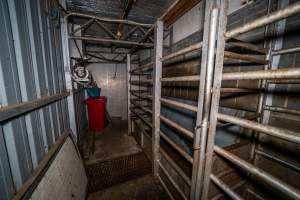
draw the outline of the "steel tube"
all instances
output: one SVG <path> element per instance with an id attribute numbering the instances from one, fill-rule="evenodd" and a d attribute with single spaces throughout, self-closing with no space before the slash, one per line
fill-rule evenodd
<path id="1" fill-rule="evenodd" d="M 273 51 L 272 54 L 273 56 L 287 54 L 297 53 L 300 52 L 300 47 L 294 47 L 292 48 L 282 49 Z"/>
<path id="2" fill-rule="evenodd" d="M 296 115 L 300 115 L 300 110 L 292 109 L 284 108 L 282 107 L 268 106 L 267 105 L 263 107 L 265 108 L 263 109 L 275 112 L 277 112 L 289 114 Z"/>
<path id="3" fill-rule="evenodd" d="M 254 71 L 240 72 L 223 73 L 222 80 L 250 80 L 269 79 L 288 79 L 292 78 L 299 79 L 300 77 L 300 68 L 287 68 L 283 69 L 265 70 Z"/>
<path id="4" fill-rule="evenodd" d="M 300 77 L 300 68 L 284 68 L 284 69 L 264 70 L 255 71 L 239 72 L 224 73 L 222 77 L 222 80 L 250 80 L 271 79 L 299 79 Z M 200 80 L 200 76 L 196 75 L 194 76 L 187 76 L 179 77 L 163 78 L 162 80 L 163 82 L 178 81 L 198 81 Z"/>
<path id="5" fill-rule="evenodd" d="M 160 151 L 163 156 L 165 159 L 175 170 L 183 179 L 190 187 L 191 184 L 191 180 L 185 173 L 172 159 L 161 147 L 160 150 Z"/>
<path id="6" fill-rule="evenodd" d="M 219 120 L 228 122 L 250 129 L 267 134 L 268 135 L 275 137 L 294 143 L 300 144 L 300 134 L 296 132 L 284 129 L 262 124 L 252 121 L 224 114 L 218 113 L 217 117 L 218 119 Z"/>
<path id="7" fill-rule="evenodd" d="M 239 35 L 264 26 L 268 25 L 275 22 L 293 15 L 299 13 L 300 11 L 300 2 L 297 2 L 281 10 L 276 11 L 266 16 L 264 16 L 251 22 L 247 23 L 242 26 L 236 28 L 232 30 L 226 32 L 225 35 L 228 38 L 232 38 Z"/>
<path id="8" fill-rule="evenodd" d="M 182 133 L 183 133 L 183 135 L 189 139 L 193 139 L 194 137 L 194 133 L 183 127 L 172 121 L 161 115 L 160 114 L 160 119 L 169 126 L 178 130 Z"/>
<path id="9" fill-rule="evenodd" d="M 198 50 L 202 48 L 202 42 L 198 42 L 200 43 L 196 43 L 192 45 L 182 49 L 176 52 L 175 52 L 163 57 L 161 60 L 163 61 L 161 62 L 164 62 L 173 58 L 181 55 L 186 54 L 193 51 Z"/>
<path id="10" fill-rule="evenodd" d="M 293 170 L 299 173 L 300 171 L 300 166 L 297 166 L 281 159 L 272 155 L 269 154 L 265 152 L 259 150 L 255 150 L 255 154 L 256 152 L 257 154 L 262 156 L 266 158 L 276 162 Z"/>
<path id="11" fill-rule="evenodd" d="M 242 26 L 226 32 L 225 35 L 228 38 L 232 38 L 239 35 L 250 31 L 267 25 L 288 17 L 298 13 L 300 12 L 300 2 L 297 2 L 290 5 L 285 8 L 274 12 L 266 16 L 264 16 L 251 22 L 247 23 Z"/>
<path id="12" fill-rule="evenodd" d="M 159 177 L 157 177 L 159 181 L 167 193 L 171 199 L 171 200 L 175 200 L 175 199 L 172 194 L 169 190 L 168 188 L 159 175 L 157 176 Z"/>
<path id="13" fill-rule="evenodd" d="M 20 103 L 6 106 L 0 108 L 0 122 L 9 120 L 10 119 L 16 117 L 34 110 L 42 107 L 60 100 L 70 95 L 70 92 L 65 91 L 67 92 L 62 92 L 62 93 L 49 96 L 47 96 L 34 100 Z"/>
<path id="14" fill-rule="evenodd" d="M 266 60 L 260 59 L 252 56 L 246 55 L 244 55 L 237 53 L 226 51 L 224 51 L 224 57 L 227 58 L 232 59 L 241 60 L 253 63 L 262 64 L 264 65 L 268 63 L 268 61 Z"/>
<path id="15" fill-rule="evenodd" d="M 172 100 L 164 98 L 159 99 L 161 100 L 161 103 L 168 105 L 174 106 L 178 108 L 181 108 L 189 110 L 195 112 L 197 112 L 197 107 L 192 105 L 187 104 Z"/>
<path id="16" fill-rule="evenodd" d="M 152 62 L 146 64 L 131 70 L 131 72 L 136 72 L 137 71 L 149 69 L 153 68 L 154 63 Z"/>
<path id="17" fill-rule="evenodd" d="M 130 102 L 135 106 L 139 108 L 145 112 L 152 114 L 152 110 L 145 107 L 139 104 L 138 104 L 134 101 Z"/>
<path id="18" fill-rule="evenodd" d="M 160 130 L 160 134 L 163 139 L 170 145 L 182 156 L 190 163 L 193 163 L 193 158 L 184 150 L 177 144 L 174 142 L 167 136 L 161 131 Z"/>
<path id="19" fill-rule="evenodd" d="M 300 191 L 292 186 L 289 185 L 279 179 L 249 163 L 243 160 L 231 153 L 217 146 L 214 146 L 214 151 L 219 155 L 225 158 L 234 164 L 250 173 L 252 175 L 257 177 L 261 179 L 267 183 L 287 196 L 293 199 L 300 199 Z"/>
<path id="20" fill-rule="evenodd" d="M 112 23 L 125 24 L 135 26 L 150 27 L 154 25 L 152 24 L 145 24 L 132 21 L 128 20 L 112 19 L 106 18 L 102 18 L 97 16 L 89 15 L 81 13 L 72 12 L 65 16 L 66 19 L 72 16 L 73 17 L 80 17 L 85 18 L 96 19 L 103 22 Z"/>
<path id="21" fill-rule="evenodd" d="M 267 49 L 262 47 L 258 47 L 257 45 L 253 45 L 253 44 L 240 41 L 236 41 L 238 42 L 228 42 L 225 46 L 230 48 L 231 46 L 238 47 L 248 50 L 256 52 L 262 54 L 267 54 L 268 52 L 268 50 Z"/>
<path id="22" fill-rule="evenodd" d="M 133 110 L 130 111 L 139 118 L 147 125 L 152 128 L 152 124 L 146 120 L 139 114 L 135 111 Z"/>
<path id="23" fill-rule="evenodd" d="M 100 38 L 91 37 L 77 36 L 71 36 L 70 34 L 69 39 L 79 40 L 92 41 L 98 42 L 111 43 L 123 45 L 133 45 L 145 47 L 153 47 L 153 44 L 149 43 L 140 43 L 131 41 L 119 40 L 112 39 Z"/>
<path id="24" fill-rule="evenodd" d="M 163 172 L 170 182 L 175 189 L 180 195 L 183 199 L 187 200 L 187 198 L 176 182 L 174 180 L 169 173 L 164 167 L 161 163 L 162 162 L 158 162 L 159 167 L 161 168 Z"/>
<path id="25" fill-rule="evenodd" d="M 232 199 L 235 200 L 243 200 L 243 198 L 228 186 L 221 180 L 214 175 L 212 174 L 211 173 L 210 178 L 215 185 L 216 185 Z"/>

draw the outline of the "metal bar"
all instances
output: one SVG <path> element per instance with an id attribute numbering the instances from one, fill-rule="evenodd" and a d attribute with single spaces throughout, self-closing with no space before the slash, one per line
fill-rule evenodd
<path id="1" fill-rule="evenodd" d="M 96 24 L 102 29 L 111 37 L 116 40 L 118 40 L 118 37 L 113 33 L 105 26 L 97 20 L 95 20 Z"/>
<path id="2" fill-rule="evenodd" d="M 169 173 L 159 161 L 158 163 L 159 167 L 161 168 L 163 172 L 170 182 L 175 189 L 180 195 L 183 199 L 187 200 L 187 198 L 176 182 L 174 180 Z"/>
<path id="3" fill-rule="evenodd" d="M 285 8 L 272 13 L 266 16 L 264 16 L 251 22 L 247 23 L 242 26 L 226 32 L 225 35 L 228 38 L 232 38 L 239 35 L 250 31 L 267 25 L 288 17 L 298 13 L 300 12 L 300 2 L 297 2 L 290 5 Z"/>
<path id="4" fill-rule="evenodd" d="M 139 118 L 147 125 L 152 128 L 152 124 L 146 120 L 138 113 L 133 110 L 130 111 Z"/>
<path id="5" fill-rule="evenodd" d="M 295 166 L 297 165 L 292 164 L 289 162 L 283 160 L 279 158 L 269 154 L 265 152 L 259 150 L 255 150 L 255 154 L 256 152 L 257 154 L 262 156 L 268 159 L 279 163 L 284 166 L 289 168 L 297 172 L 300 172 L 300 166 Z"/>
<path id="6" fill-rule="evenodd" d="M 161 153 L 165 159 L 174 169 L 183 179 L 190 187 L 191 185 L 191 180 L 185 173 L 172 159 L 161 147 L 160 150 Z"/>
<path id="7" fill-rule="evenodd" d="M 80 26 L 74 30 L 72 31 L 71 35 L 75 35 L 76 32 L 77 34 L 77 32 L 87 28 L 91 26 L 95 19 L 89 19 L 91 20 L 87 20 L 89 21 L 84 24 Z"/>
<path id="8" fill-rule="evenodd" d="M 125 24 L 135 26 L 150 27 L 154 25 L 152 24 L 145 24 L 132 21 L 128 20 L 112 19 L 106 18 L 102 18 L 97 16 L 89 15 L 81 13 L 77 13 L 73 12 L 65 16 L 65 19 L 68 19 L 70 17 L 76 17 L 87 18 L 96 19 L 102 22 L 110 23 Z"/>
<path id="9" fill-rule="evenodd" d="M 281 81 L 286 83 L 287 84 L 292 83 L 299 84 L 300 82 L 297 78 L 300 78 L 300 69 L 294 68 L 296 69 L 290 68 L 288 69 L 282 69 L 266 70 L 252 71 L 240 72 L 236 72 L 224 73 L 223 76 L 223 80 L 249 80 L 270 79 L 279 79 L 277 78 L 286 79 L 291 78 L 296 80 L 289 81 L 287 80 L 281 80 Z M 191 82 L 200 80 L 200 76 L 198 75 L 192 75 L 190 76 L 169 77 L 163 78 L 160 80 L 163 82 L 182 82 L 186 81 Z M 274 83 L 280 82 L 280 80 L 270 80 L 270 82 L 274 81 Z"/>
<path id="10" fill-rule="evenodd" d="M 91 37 L 87 37 L 81 36 L 83 37 L 77 36 L 69 36 L 69 39 L 81 40 L 92 41 L 108 43 L 118 44 L 123 45 L 135 45 L 145 47 L 153 47 L 153 44 L 149 43 L 141 43 L 129 41 L 116 40 L 112 39 L 99 38 Z"/>
<path id="11" fill-rule="evenodd" d="M 222 191 L 228 195 L 231 199 L 236 200 L 243 200 L 243 198 L 228 186 L 221 180 L 214 175 L 212 174 L 210 174 L 210 178 L 214 184 L 218 186 Z"/>
<path id="12" fill-rule="evenodd" d="M 183 103 L 168 99 L 164 98 L 162 98 L 160 99 L 161 103 L 168 105 L 174 106 L 180 108 L 186 109 L 194 112 L 197 112 L 197 107 L 195 106 Z"/>
<path id="13" fill-rule="evenodd" d="M 199 82 L 198 96 L 197 111 L 198 109 L 197 115 L 195 131 L 195 138 L 193 146 L 194 150 L 193 154 L 194 162 L 192 172 L 192 178 L 191 199 L 200 199 L 201 194 L 201 190 L 203 187 L 203 175 L 205 154 L 207 135 L 207 130 L 209 115 L 209 106 L 211 102 L 211 92 L 213 80 L 214 62 L 216 42 L 217 30 L 218 18 L 219 12 L 218 8 L 215 8 L 216 1 L 206 1 L 207 6 L 205 16 L 204 28 L 203 45 L 201 60 L 201 70 L 199 79 L 201 75 L 201 82 Z"/>
<path id="14" fill-rule="evenodd" d="M 155 178 L 158 176 L 158 172 L 159 168 L 158 164 L 159 160 L 160 135 L 160 118 L 159 118 L 161 110 L 160 97 L 161 99 L 161 82 L 160 80 L 162 76 L 162 65 L 161 58 L 163 54 L 163 32 L 164 26 L 162 21 L 158 20 L 156 23 L 155 30 L 155 46 L 154 53 L 155 51 L 155 56 L 154 60 L 155 64 L 153 75 L 154 82 L 153 83 L 153 91 L 155 91 L 153 94 L 153 113 L 152 122 L 153 126 L 152 133 L 152 144 L 153 166 L 153 174 Z"/>
<path id="15" fill-rule="evenodd" d="M 231 59 L 234 59 L 246 61 L 253 63 L 262 64 L 264 65 L 268 63 L 269 61 L 257 58 L 252 56 L 246 55 L 244 55 L 237 53 L 226 51 L 224 51 L 224 57 Z"/>
<path id="16" fill-rule="evenodd" d="M 162 78 L 161 81 L 164 82 L 182 82 L 186 81 L 190 82 L 195 81 L 200 81 L 200 76 L 198 75 L 194 75 L 190 76 L 184 76 L 174 77 L 170 77 Z"/>
<path id="17" fill-rule="evenodd" d="M 158 179 L 161 184 L 167 193 L 169 197 L 173 200 L 175 200 L 175 199 L 172 194 L 169 190 L 168 188 L 162 180 L 160 176 L 158 176 Z"/>
<path id="18" fill-rule="evenodd" d="M 125 40 L 131 36 L 138 28 L 138 26 L 133 27 L 130 31 L 129 31 L 121 37 L 121 40 Z"/>
<path id="19" fill-rule="evenodd" d="M 0 108 L 0 122 L 6 121 L 10 119 L 32 111 L 45 106 L 52 103 L 56 102 L 70 95 L 70 92 L 62 92 L 64 93 L 56 94 L 51 96 L 47 96 L 30 101 L 20 103 L 3 107 Z"/>
<path id="20" fill-rule="evenodd" d="M 130 60 L 131 62 L 131 58 L 130 54 L 127 54 L 127 114 L 128 120 L 127 118 L 128 122 L 128 134 L 131 135 L 132 133 L 132 126 L 131 111 L 130 107 L 131 101 L 130 102 L 131 98 L 130 96 L 131 87 L 130 83 L 131 77 L 130 71 L 131 69 L 131 65 Z"/>
<path id="21" fill-rule="evenodd" d="M 300 47 L 295 47 L 291 48 L 277 50 L 274 50 L 272 53 L 273 56 L 287 54 L 297 53 L 300 52 Z"/>
<path id="22" fill-rule="evenodd" d="M 143 35 L 144 34 L 148 33 L 140 26 L 138 26 L 138 28 L 142 33 L 143 31 Z M 148 38 L 152 41 L 150 42 L 154 42 L 154 39 L 151 37 Z"/>
<path id="23" fill-rule="evenodd" d="M 131 103 L 142 110 L 151 114 L 152 114 L 152 110 L 149 109 L 139 104 L 138 104 L 134 101 L 131 102 Z"/>
<path id="24" fill-rule="evenodd" d="M 151 62 L 149 63 L 148 63 L 139 67 L 132 70 L 131 72 L 133 72 L 141 70 L 145 70 L 152 69 L 154 64 L 155 63 Z"/>
<path id="25" fill-rule="evenodd" d="M 224 73 L 222 79 L 225 80 L 250 80 L 269 79 L 287 79 L 292 78 L 299 79 L 300 77 L 300 68 L 283 68 L 285 69 L 280 68 L 282 69 L 264 70 L 254 71 L 240 72 Z"/>
<path id="26" fill-rule="evenodd" d="M 231 153 L 217 146 L 214 146 L 214 151 L 219 155 L 225 158 L 234 164 L 248 172 L 252 175 L 257 177 L 261 179 L 267 183 L 287 196 L 293 199 L 300 199 L 300 191 L 296 188 L 287 184 L 279 179 L 249 163 L 243 160 Z"/>
<path id="27" fill-rule="evenodd" d="M 46 172 L 47 168 L 49 167 L 60 149 L 66 140 L 69 135 L 69 130 L 68 130 L 61 134 L 61 135 L 56 142 L 49 150 L 47 153 L 39 163 L 35 170 L 34 170 L 29 178 L 23 183 L 22 187 L 18 190 L 13 198 L 15 200 L 24 199 L 24 196 L 29 192 L 33 192 L 33 191 Z"/>
<path id="28" fill-rule="evenodd" d="M 271 106 L 265 105 L 264 108 L 265 110 L 269 110 L 270 111 L 283 113 L 295 115 L 300 115 L 300 110 L 294 109 L 290 109 L 281 107 Z"/>
<path id="29" fill-rule="evenodd" d="M 203 44 L 201 43 L 203 42 L 198 42 L 200 43 L 196 43 L 188 47 L 182 49 L 176 52 L 175 52 L 163 57 L 162 60 L 162 62 L 164 62 L 178 56 L 185 54 L 201 49 Z"/>
<path id="30" fill-rule="evenodd" d="M 177 144 L 174 142 L 167 136 L 161 131 L 160 130 L 160 134 L 163 139 L 170 145 L 182 156 L 190 163 L 193 163 L 193 158 L 184 150 Z"/>
<path id="31" fill-rule="evenodd" d="M 294 143 L 300 144 L 300 134 L 296 132 L 288 130 L 281 128 L 274 127 L 269 125 L 262 124 L 252 121 L 224 114 L 218 113 L 217 117 L 218 119 L 219 120 L 228 122 L 250 129 L 257 131 L 259 132 L 257 133 L 264 133 L 271 136 L 275 137 Z"/>
<path id="32" fill-rule="evenodd" d="M 135 85 L 144 84 L 153 84 L 153 80 L 152 79 L 148 79 L 146 80 L 140 80 L 134 81 L 130 81 L 131 84 L 137 84 Z"/>
<path id="33" fill-rule="evenodd" d="M 227 23 L 228 0 L 224 0 L 219 2 L 220 11 L 218 23 L 217 41 L 215 57 L 215 65 L 213 71 L 213 86 L 207 89 L 209 93 L 211 101 L 209 106 L 208 104 L 209 109 L 203 113 L 209 112 L 209 116 L 208 120 L 204 122 L 205 128 L 203 125 L 201 128 L 201 136 L 204 135 L 201 140 L 207 135 L 207 139 L 201 144 L 200 151 L 202 148 L 204 152 L 202 157 L 200 157 L 201 163 L 205 162 L 201 172 L 202 178 L 201 184 L 203 182 L 202 192 L 201 195 L 201 199 L 208 199 L 208 194 L 210 182 L 210 175 L 212 170 L 213 158 L 213 148 L 215 140 L 216 129 L 217 125 L 217 116 L 219 105 L 221 90 L 222 76 L 224 59 L 225 39 L 225 35 Z M 208 134 L 203 134 L 203 131 L 205 132 Z"/>
<path id="34" fill-rule="evenodd" d="M 161 120 L 169 126 L 172 126 L 170 127 L 174 128 L 183 133 L 183 135 L 189 139 L 193 139 L 194 137 L 194 133 L 183 127 L 172 121 L 161 115 L 160 118 Z"/>
<path id="35" fill-rule="evenodd" d="M 289 80 L 285 79 L 280 80 L 282 79 L 274 79 L 272 80 L 267 80 L 267 83 L 272 84 L 300 84 L 300 80 L 298 79 L 287 79 Z"/>
<path id="36" fill-rule="evenodd" d="M 247 50 L 251 50 L 251 51 L 263 54 L 267 54 L 268 52 L 269 51 L 265 48 L 261 47 L 259 47 L 250 43 L 242 42 L 243 41 L 239 41 L 235 42 L 228 42 L 226 45 L 226 47 L 234 46 L 235 47 L 239 47 Z"/>

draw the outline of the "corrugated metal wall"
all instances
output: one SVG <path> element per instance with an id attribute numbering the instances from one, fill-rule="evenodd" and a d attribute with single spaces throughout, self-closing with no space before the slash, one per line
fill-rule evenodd
<path id="1" fill-rule="evenodd" d="M 62 93 L 66 91 L 60 22 L 60 17 L 58 14 L 57 6 L 52 5 L 55 1 L 37 0 L 0 0 L 0 47 L 0 109 L 7 108 L 7 106 L 35 100 L 44 97 Z M 0 121 L 0 199 L 10 199 L 28 178 L 51 147 L 62 133 L 69 128 L 69 119 L 66 98 L 60 98 L 54 102 L 33 111 L 4 121 Z M 82 130 L 86 120 L 85 109 L 82 105 L 84 98 L 84 92 L 78 92 L 74 97 L 76 108 L 76 120 L 78 123 L 78 130 Z"/>

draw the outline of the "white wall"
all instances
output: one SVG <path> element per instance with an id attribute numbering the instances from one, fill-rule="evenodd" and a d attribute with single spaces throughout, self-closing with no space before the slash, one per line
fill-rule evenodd
<path id="1" fill-rule="evenodd" d="M 173 25 L 173 42 L 175 43 L 198 31 L 199 31 L 202 26 L 203 21 L 201 12 L 203 3 L 201 2 L 198 4 L 193 8 L 178 19 Z"/>
<path id="2" fill-rule="evenodd" d="M 98 85 L 101 89 L 101 96 L 106 96 L 108 101 L 107 102 L 107 109 L 111 117 L 122 117 L 122 119 L 127 119 L 127 88 L 126 83 L 127 85 L 126 76 L 126 64 L 112 64 L 108 63 L 103 64 L 103 63 L 99 64 L 95 63 L 88 66 L 88 70 L 91 71 L 94 78 Z M 115 70 L 117 65 L 117 69 L 116 78 L 114 77 Z"/>

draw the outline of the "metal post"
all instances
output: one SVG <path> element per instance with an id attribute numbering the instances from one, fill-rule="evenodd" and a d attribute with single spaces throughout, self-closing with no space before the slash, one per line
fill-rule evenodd
<path id="1" fill-rule="evenodd" d="M 224 59 L 225 39 L 224 35 L 226 31 L 227 19 L 228 0 L 220 0 L 219 3 L 220 9 L 217 38 L 216 56 L 215 57 L 216 61 L 213 74 L 214 79 L 213 84 L 212 90 L 210 92 L 212 93 L 211 100 L 210 110 L 208 110 L 209 114 L 209 121 L 207 142 L 205 146 L 201 146 L 202 149 L 206 147 L 205 157 L 204 161 L 205 163 L 204 169 L 201 174 L 203 177 L 203 186 L 201 195 L 201 199 L 207 199 L 210 182 L 210 176 L 212 168 L 213 156 L 213 151 L 215 135 L 217 124 L 218 105 L 219 105 L 221 85 L 222 80 L 223 64 Z M 205 130 L 202 126 L 202 130 L 205 131 Z"/>
<path id="2" fill-rule="evenodd" d="M 216 38 L 217 25 L 218 13 L 218 9 L 213 8 L 215 1 L 211 1 L 207 0 L 209 1 L 205 1 L 205 11 L 204 32 L 203 39 L 202 56 L 200 77 L 198 102 L 197 117 L 195 131 L 194 147 L 194 151 L 193 156 L 194 160 L 192 172 L 192 182 L 190 196 L 191 199 L 199 200 L 202 184 L 202 176 L 201 174 L 204 166 L 202 161 L 205 154 L 204 149 L 206 138 L 206 131 L 204 131 L 207 127 L 207 123 L 208 115 L 203 115 L 203 113 L 208 113 L 208 107 L 210 104 L 210 95 L 212 80 L 212 75 L 214 63 L 214 53 Z"/>
<path id="3" fill-rule="evenodd" d="M 160 114 L 161 106 L 160 102 L 161 94 L 161 82 L 160 80 L 162 76 L 162 61 L 161 61 L 163 49 L 163 30 L 164 26 L 162 21 L 158 20 L 156 24 L 155 31 L 155 46 L 154 50 L 155 54 L 155 61 L 154 59 L 155 65 L 153 75 L 154 75 L 153 80 L 154 78 L 153 89 L 153 110 L 152 123 L 153 127 L 152 132 L 152 140 L 153 162 L 153 173 L 155 178 L 159 177 L 158 176 L 159 162 L 159 157 L 160 135 Z"/>
<path id="4" fill-rule="evenodd" d="M 130 75 L 131 65 L 130 61 L 131 57 L 130 54 L 127 54 L 127 106 L 128 114 L 127 112 L 128 120 L 128 135 L 131 135 L 132 134 L 132 130 L 131 123 L 132 125 L 131 114 L 130 106 L 131 102 L 130 103 L 131 96 L 131 92 L 130 94 L 131 86 L 130 82 L 131 78 L 131 73 Z"/>
<path id="5" fill-rule="evenodd" d="M 63 18 L 61 26 L 62 42 L 63 55 L 64 67 L 66 86 L 66 88 L 71 94 L 67 99 L 68 108 L 69 120 L 70 127 L 74 136 L 75 140 L 77 140 L 77 128 L 75 117 L 75 112 L 74 97 L 72 93 L 73 89 L 72 75 L 71 68 L 70 58 L 69 49 L 68 30 L 68 23 L 66 18 Z"/>

